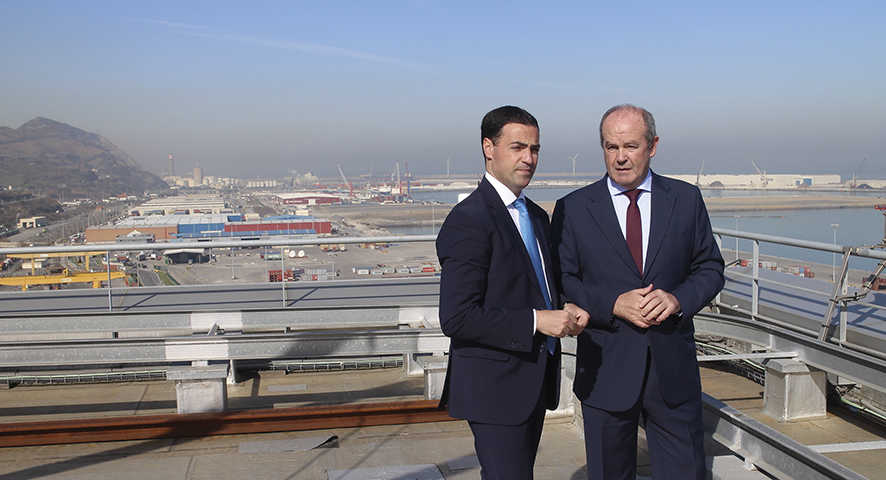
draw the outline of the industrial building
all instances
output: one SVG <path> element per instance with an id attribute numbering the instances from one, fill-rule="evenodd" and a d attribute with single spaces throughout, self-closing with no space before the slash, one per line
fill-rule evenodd
<path id="1" fill-rule="evenodd" d="M 150 237 L 159 242 L 165 241 L 218 238 L 258 238 L 270 236 L 330 234 L 332 229 L 330 221 L 306 216 L 288 216 L 270 217 L 260 220 L 250 221 L 238 214 L 192 215 L 157 215 L 129 217 L 112 226 L 90 227 L 86 232 L 86 242 L 91 243 L 105 243 L 130 241 L 135 236 L 146 238 Z"/>
<path id="2" fill-rule="evenodd" d="M 772 174 L 763 172 L 759 174 L 707 174 L 701 173 L 697 174 L 677 175 L 667 174 L 666 176 L 704 187 L 747 188 L 754 188 L 791 189 L 799 187 L 842 187 L 841 176 L 836 174 L 816 175 L 786 174 Z"/>
<path id="3" fill-rule="evenodd" d="M 292 192 L 288 193 L 276 193 L 279 203 L 286 205 L 320 205 L 339 204 L 343 203 L 343 197 L 339 195 L 315 192 Z"/>
<path id="4" fill-rule="evenodd" d="M 47 224 L 47 219 L 43 216 L 34 216 L 36 217 L 20 218 L 17 225 L 19 229 L 23 229 L 41 227 Z"/>
<path id="5" fill-rule="evenodd" d="M 215 195 L 188 195 L 184 196 L 177 196 L 153 199 L 129 210 L 129 215 L 135 217 L 142 216 L 165 215 L 214 214 L 233 213 L 221 198 Z"/>

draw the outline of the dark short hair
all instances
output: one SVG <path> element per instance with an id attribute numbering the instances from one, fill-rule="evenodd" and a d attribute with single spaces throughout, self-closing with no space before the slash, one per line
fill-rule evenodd
<path id="1" fill-rule="evenodd" d="M 629 104 L 621 104 L 612 107 L 605 112 L 602 117 L 599 126 L 600 144 L 602 148 L 604 140 L 603 138 L 602 127 L 606 119 L 613 113 L 623 110 L 629 110 L 640 114 L 644 122 L 646 128 L 645 135 L 645 139 L 647 142 L 647 148 L 651 148 L 656 135 L 656 130 L 654 117 L 649 111 L 644 108 Z"/>
<path id="2" fill-rule="evenodd" d="M 519 107 L 509 105 L 496 108 L 487 113 L 483 118 L 481 124 L 481 141 L 486 138 L 492 139 L 493 143 L 500 137 L 503 126 L 509 123 L 515 123 L 539 128 L 537 120 L 527 111 Z"/>

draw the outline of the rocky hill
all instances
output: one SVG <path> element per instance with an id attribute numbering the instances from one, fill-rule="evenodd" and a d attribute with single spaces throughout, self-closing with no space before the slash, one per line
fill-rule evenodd
<path id="1" fill-rule="evenodd" d="M 146 191 L 161 191 L 169 188 L 158 176 L 140 169 L 133 159 L 121 149 L 103 137 L 54 120 L 38 117 L 17 128 L 0 127 L 0 185 L 33 192 L 45 196 L 70 198 L 87 197 L 92 199 L 123 193 L 139 195 Z"/>

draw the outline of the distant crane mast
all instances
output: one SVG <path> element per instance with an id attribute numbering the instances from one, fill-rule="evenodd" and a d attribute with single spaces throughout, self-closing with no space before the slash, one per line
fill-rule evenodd
<path id="1" fill-rule="evenodd" d="M 850 188 L 854 189 L 855 188 L 857 187 L 857 177 L 856 173 L 860 171 L 864 165 L 868 157 L 864 157 L 857 167 L 852 173 L 852 176 L 850 182 Z"/>
<path id="2" fill-rule="evenodd" d="M 699 170 L 698 169 L 697 174 L 695 184 L 697 186 L 701 186 L 700 183 L 700 177 L 703 173 L 704 166 L 705 160 L 703 157 L 702 160 Z"/>
<path id="3" fill-rule="evenodd" d="M 353 185 L 347 179 L 342 169 L 340 164 L 338 164 L 337 167 L 339 173 L 344 183 L 349 189 L 349 196 L 353 198 Z"/>
<path id="4" fill-rule="evenodd" d="M 756 162 L 752 159 L 752 163 L 758 174 L 760 174 L 761 178 L 761 183 L 764 188 L 768 185 L 768 178 L 766 175 L 766 171 L 761 169 Z"/>
<path id="5" fill-rule="evenodd" d="M 399 161 L 397 161 L 396 163 L 395 161 L 396 169 L 396 180 L 398 191 L 398 195 L 402 195 L 402 184 L 400 172 L 400 168 Z"/>

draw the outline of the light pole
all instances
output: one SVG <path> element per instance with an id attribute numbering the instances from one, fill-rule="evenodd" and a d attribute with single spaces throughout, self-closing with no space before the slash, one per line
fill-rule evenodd
<path id="1" fill-rule="evenodd" d="M 735 238 L 735 258 L 737 262 L 739 259 L 739 238 L 737 235 Z M 735 215 L 737 216 L 734 216 L 735 224 L 735 230 L 738 231 L 739 227 L 739 220 L 740 216 Z"/>
<path id="2" fill-rule="evenodd" d="M 231 256 L 231 276 L 232 280 L 236 280 L 236 276 L 234 272 L 234 251 L 233 247 L 230 247 L 229 255 Z"/>
<path id="3" fill-rule="evenodd" d="M 836 252 L 832 252 L 832 281 L 836 284 L 836 272 L 835 268 L 836 260 Z M 840 224 L 834 223 L 830 225 L 833 230 L 833 243 L 835 247 L 837 244 L 837 231 Z"/>

